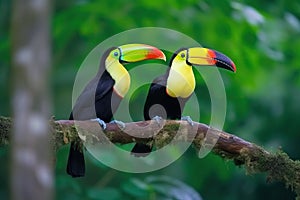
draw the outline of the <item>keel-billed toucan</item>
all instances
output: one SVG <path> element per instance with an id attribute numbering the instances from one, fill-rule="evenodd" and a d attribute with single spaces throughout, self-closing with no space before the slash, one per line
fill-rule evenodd
<path id="1" fill-rule="evenodd" d="M 152 83 L 149 90 L 144 107 L 144 119 L 149 120 L 156 116 L 166 119 L 181 119 L 182 112 L 185 104 L 195 90 L 195 79 L 192 67 L 193 65 L 198 66 L 206 65 L 211 66 L 215 66 L 235 72 L 236 70 L 235 64 L 226 56 L 214 50 L 208 49 L 206 48 L 194 47 L 192 48 L 183 48 L 176 51 L 171 58 L 169 66 L 170 66 L 165 74 L 156 78 Z M 137 143 L 132 150 L 132 153 L 137 156 L 145 156 L 151 152 L 152 147 L 145 144 Z"/>
<path id="2" fill-rule="evenodd" d="M 72 120 L 87 120 L 95 118 L 99 118 L 107 123 L 111 121 L 114 113 L 118 107 L 120 102 L 127 92 L 130 86 L 130 76 L 123 64 L 152 59 L 159 59 L 166 60 L 165 56 L 163 52 L 155 47 L 143 44 L 128 44 L 123 46 L 109 48 L 103 55 L 100 62 L 100 66 L 97 74 L 94 79 L 90 81 L 79 96 L 76 102 L 69 119 Z M 83 152 L 75 143 L 71 143 L 71 146 L 68 159 L 67 169 L 67 173 L 73 177 L 80 177 L 85 175 L 85 164 Z"/>

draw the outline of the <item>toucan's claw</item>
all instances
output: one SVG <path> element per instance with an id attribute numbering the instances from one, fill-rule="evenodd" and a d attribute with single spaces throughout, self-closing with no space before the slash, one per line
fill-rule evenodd
<path id="1" fill-rule="evenodd" d="M 150 120 L 155 120 L 158 125 L 160 125 L 162 120 L 163 120 L 163 118 L 159 116 L 156 116 L 154 117 Z"/>
<path id="2" fill-rule="evenodd" d="M 187 121 L 192 127 L 194 124 L 194 123 L 191 117 L 189 116 L 183 116 L 182 115 L 181 120 Z"/>
<path id="3" fill-rule="evenodd" d="M 120 129 L 123 130 L 124 130 L 126 126 L 124 122 L 117 120 L 113 120 L 109 123 L 113 124 L 117 124 Z"/>
<path id="4" fill-rule="evenodd" d="M 102 120 L 99 118 L 94 118 L 96 119 L 91 119 L 91 121 L 97 121 L 99 124 L 103 129 L 104 131 L 106 128 L 106 123 Z"/>

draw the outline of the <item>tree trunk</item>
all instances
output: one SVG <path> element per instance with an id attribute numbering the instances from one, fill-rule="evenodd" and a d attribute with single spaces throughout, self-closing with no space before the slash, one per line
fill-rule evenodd
<path id="1" fill-rule="evenodd" d="M 48 76 L 50 68 L 50 16 L 51 6 L 49 0 L 29 0 L 25 1 L 21 0 L 13 0 L 11 28 L 13 79 L 13 89 L 12 108 L 14 119 L 12 130 L 11 173 L 11 195 L 12 199 L 27 199 L 44 199 L 42 200 L 52 199 L 53 195 L 53 172 L 51 160 L 51 147 L 49 142 L 50 138 L 48 122 L 51 105 L 49 95 Z"/>

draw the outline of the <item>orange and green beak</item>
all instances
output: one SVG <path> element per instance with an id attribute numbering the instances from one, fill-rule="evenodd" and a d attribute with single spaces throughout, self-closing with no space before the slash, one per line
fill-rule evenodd
<path id="1" fill-rule="evenodd" d="M 236 69 L 235 65 L 232 60 L 225 55 L 217 51 L 205 48 L 195 47 L 191 48 L 188 48 L 187 57 L 187 62 L 192 65 L 200 65 L 198 66 L 207 65 L 214 65 L 218 67 L 223 68 L 234 72 L 237 70 Z"/>
<path id="2" fill-rule="evenodd" d="M 119 56 L 120 61 L 131 63 L 134 62 L 143 61 L 141 60 L 160 59 L 166 61 L 166 58 L 163 52 L 159 49 L 155 47 L 149 45 L 143 44 L 127 44 L 118 47 L 119 50 L 121 55 Z"/>

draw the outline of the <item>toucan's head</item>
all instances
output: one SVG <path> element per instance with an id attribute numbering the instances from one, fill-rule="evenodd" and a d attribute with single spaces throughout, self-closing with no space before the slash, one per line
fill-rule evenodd
<path id="1" fill-rule="evenodd" d="M 123 64 L 127 63 L 131 63 L 145 60 L 156 59 L 160 59 L 166 61 L 166 58 L 163 52 L 157 48 L 149 45 L 143 44 L 127 44 L 118 47 L 112 48 L 111 47 L 110 51 L 107 56 L 105 63 L 106 67 L 110 67 L 110 65 L 112 65 L 116 62 Z"/>
<path id="2" fill-rule="evenodd" d="M 175 53 L 172 62 L 187 62 L 185 63 L 191 66 L 193 65 L 198 66 L 215 66 L 229 70 L 235 72 L 236 70 L 235 64 L 234 64 L 232 60 L 223 54 L 217 51 L 205 48 L 197 47 L 191 47 L 193 48 L 189 48 L 181 49 Z"/>
<path id="3" fill-rule="evenodd" d="M 233 62 L 226 56 L 216 51 L 210 49 L 197 47 L 191 48 L 184 48 L 180 49 L 174 53 L 171 59 L 170 64 L 170 69 L 167 82 L 166 89 L 167 94 L 172 97 L 178 97 L 187 98 L 191 95 L 195 88 L 195 79 L 194 74 L 192 68 L 193 65 L 203 66 L 204 65 L 215 66 L 223 68 L 235 72 L 236 68 Z"/>
<path id="4" fill-rule="evenodd" d="M 166 61 L 166 58 L 163 52 L 157 48 L 149 45 L 143 44 L 128 44 L 117 47 L 113 47 L 107 50 L 105 59 L 105 69 L 115 81 L 114 87 L 114 91 L 122 98 L 127 93 L 130 86 L 130 77 L 128 71 L 125 69 L 124 64 L 153 59 L 160 59 Z"/>

